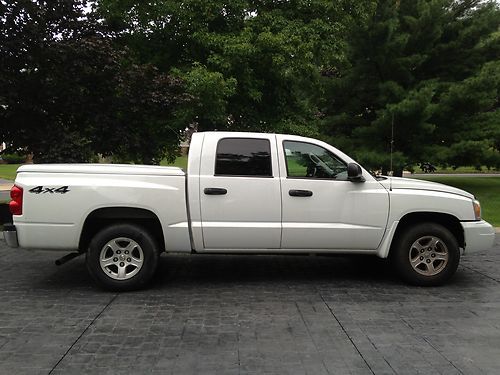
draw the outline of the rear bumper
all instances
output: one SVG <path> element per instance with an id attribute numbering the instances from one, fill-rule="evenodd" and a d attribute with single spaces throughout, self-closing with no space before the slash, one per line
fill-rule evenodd
<path id="1" fill-rule="evenodd" d="M 17 248 L 19 246 L 18 242 L 17 231 L 15 225 L 11 224 L 4 224 L 4 230 L 3 232 L 5 241 L 9 247 Z"/>
<path id="2" fill-rule="evenodd" d="M 495 240 L 495 230 L 490 224 L 483 220 L 479 221 L 469 222 L 461 222 L 462 226 L 464 230 L 465 244 L 465 254 L 485 250 L 492 248 Z"/>

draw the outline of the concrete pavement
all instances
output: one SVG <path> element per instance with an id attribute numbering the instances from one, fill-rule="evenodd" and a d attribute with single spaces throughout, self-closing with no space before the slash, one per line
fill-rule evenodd
<path id="1" fill-rule="evenodd" d="M 55 252 L 34 252 L 8 248 L 0 241 L 0 374 L 132 374 L 137 373 L 170 374 L 499 374 L 500 368 L 500 234 L 493 250 L 463 257 L 458 273 L 450 284 L 437 288 L 409 287 L 395 278 L 385 261 L 366 257 L 183 255 L 162 255 L 158 275 L 150 289 L 118 295 L 96 289 L 86 272 L 83 257 L 58 268 L 52 262 L 62 254 Z"/>

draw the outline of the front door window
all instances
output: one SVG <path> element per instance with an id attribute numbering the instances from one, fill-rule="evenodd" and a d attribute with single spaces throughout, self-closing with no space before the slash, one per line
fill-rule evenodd
<path id="1" fill-rule="evenodd" d="M 286 141 L 283 143 L 285 155 L 287 171 L 287 177 L 292 178 L 304 178 L 331 179 L 344 181 L 347 180 L 347 164 L 340 160 L 329 151 L 322 147 L 309 143 L 293 141 Z"/>

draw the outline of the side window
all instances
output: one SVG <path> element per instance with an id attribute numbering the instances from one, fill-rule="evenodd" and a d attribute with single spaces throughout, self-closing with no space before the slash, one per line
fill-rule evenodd
<path id="1" fill-rule="evenodd" d="M 341 180 L 347 180 L 347 167 L 345 163 L 334 156 L 331 152 L 324 148 L 310 143 L 291 141 L 283 142 L 286 161 L 287 173 L 287 177 L 304 178 L 317 178 Z"/>
<path id="2" fill-rule="evenodd" d="M 238 138 L 224 138 L 219 141 L 217 146 L 215 168 L 215 175 L 232 176 L 249 176 L 272 177 L 270 142 L 266 139 Z"/>

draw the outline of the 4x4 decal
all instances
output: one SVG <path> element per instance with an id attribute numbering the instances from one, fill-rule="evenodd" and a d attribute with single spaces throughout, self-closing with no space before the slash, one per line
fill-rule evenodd
<path id="1" fill-rule="evenodd" d="M 67 186 L 63 186 L 58 188 L 54 187 L 50 187 L 38 186 L 29 190 L 30 193 L 40 194 L 44 194 L 48 193 L 52 194 L 57 193 L 64 194 L 70 191 Z"/>

